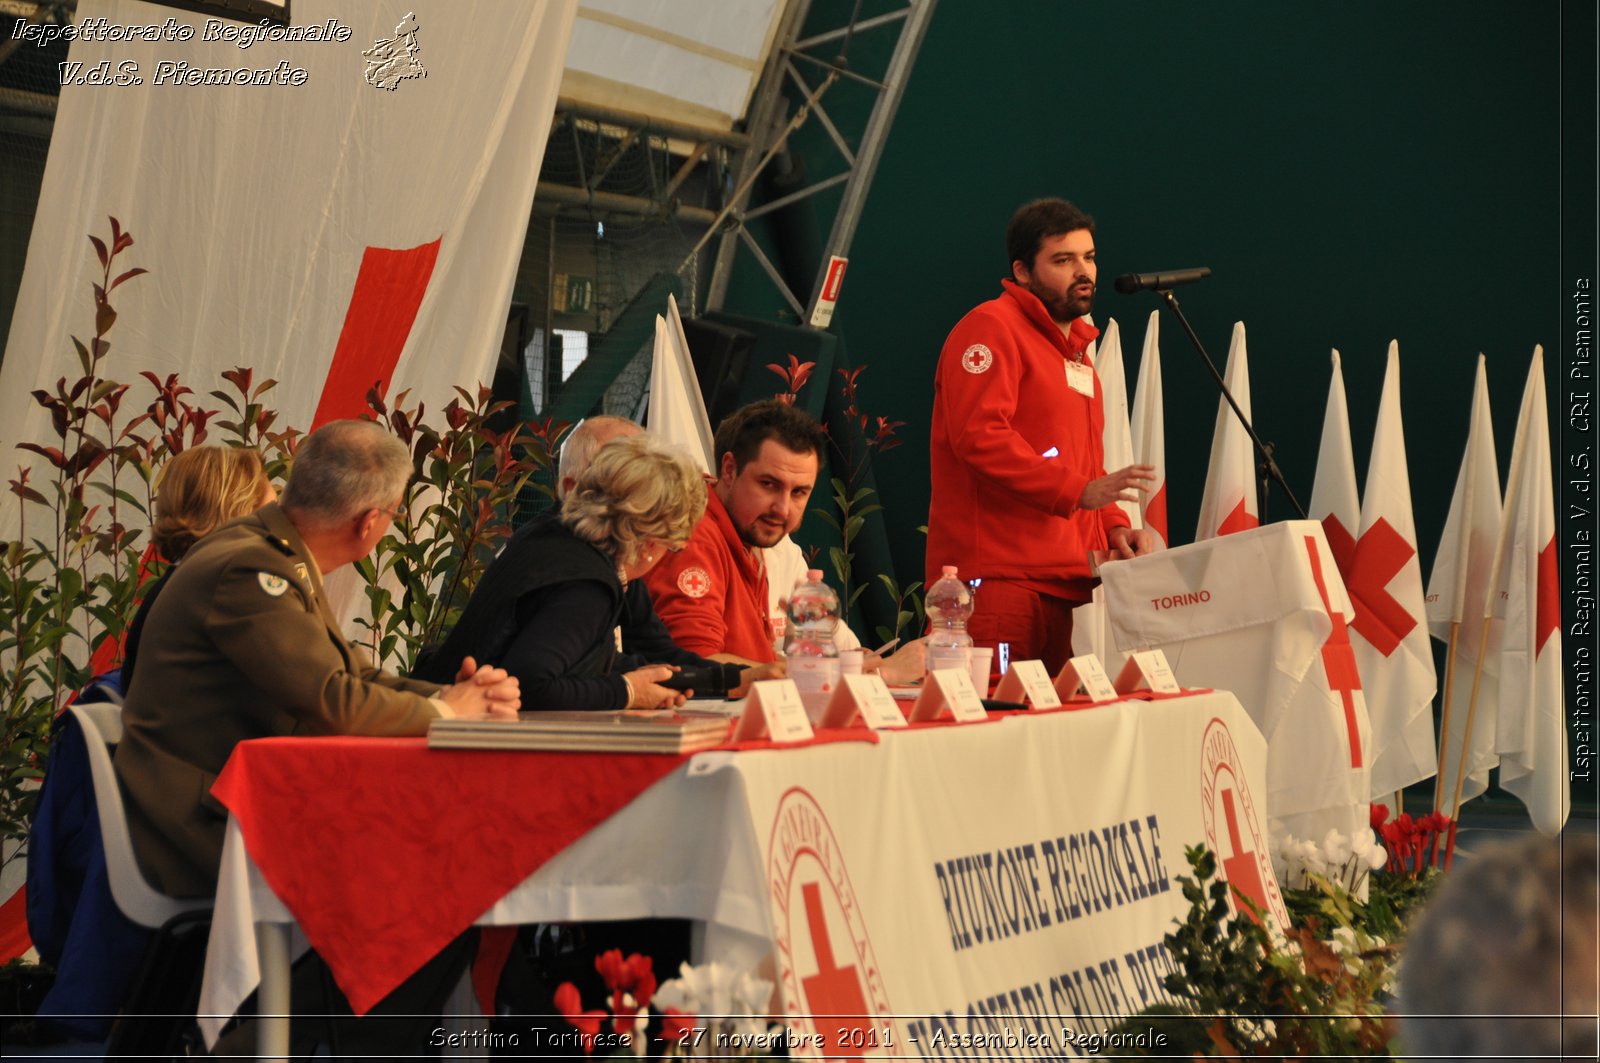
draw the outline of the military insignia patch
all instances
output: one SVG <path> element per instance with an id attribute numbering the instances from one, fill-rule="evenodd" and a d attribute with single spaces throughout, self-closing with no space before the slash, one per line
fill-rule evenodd
<path id="1" fill-rule="evenodd" d="M 974 344 L 965 351 L 962 357 L 962 367 L 970 373 L 979 374 L 986 372 L 991 366 L 993 362 L 993 355 L 989 348 L 982 344 Z"/>
<path id="2" fill-rule="evenodd" d="M 283 595 L 288 587 L 288 581 L 280 576 L 265 572 L 258 572 L 258 581 L 264 592 L 270 596 L 275 597 Z"/>

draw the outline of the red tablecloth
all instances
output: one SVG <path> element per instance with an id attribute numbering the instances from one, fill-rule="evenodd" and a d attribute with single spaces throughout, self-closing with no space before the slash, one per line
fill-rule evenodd
<path id="1" fill-rule="evenodd" d="M 251 857 L 330 968 L 357 1015 L 367 1011 L 539 866 L 688 759 L 680 756 L 428 750 L 424 739 L 318 738 L 242 742 L 212 790 L 238 821 Z"/>
<path id="2" fill-rule="evenodd" d="M 239 744 L 212 790 L 238 821 L 250 856 L 328 966 L 356 1013 L 362 1015 L 544 863 L 685 762 L 685 755 L 430 750 L 423 739 L 329 738 L 275 738 Z M 821 731 L 814 742 L 878 741 L 871 731 Z M 729 748 L 772 748 L 763 740 Z"/>

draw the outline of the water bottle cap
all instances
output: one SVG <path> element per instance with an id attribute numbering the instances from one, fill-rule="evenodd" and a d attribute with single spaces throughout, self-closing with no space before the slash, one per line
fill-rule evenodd
<path id="1" fill-rule="evenodd" d="M 808 582 L 817 583 L 821 582 L 823 574 L 822 570 L 813 568 L 807 570 L 806 578 Z"/>
<path id="2" fill-rule="evenodd" d="M 942 576 L 952 578 L 957 575 L 957 566 L 951 565 L 946 565 L 942 567 Z"/>

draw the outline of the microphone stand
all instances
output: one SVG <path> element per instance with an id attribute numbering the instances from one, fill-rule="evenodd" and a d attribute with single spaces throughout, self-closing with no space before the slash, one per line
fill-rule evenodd
<path id="1" fill-rule="evenodd" d="M 1223 378 L 1187 319 L 1170 289 L 1157 289 L 1156 292 L 1173 312 L 1213 378 L 1221 394 L 1235 414 L 1251 441 L 1260 460 L 1260 469 L 1263 474 L 1263 489 L 1268 478 L 1279 486 L 1300 519 L 1307 519 L 1306 511 L 1293 494 L 1273 457 L 1273 446 L 1263 442 L 1229 390 Z M 1264 488 L 1260 503 L 1265 513 L 1266 492 Z"/>

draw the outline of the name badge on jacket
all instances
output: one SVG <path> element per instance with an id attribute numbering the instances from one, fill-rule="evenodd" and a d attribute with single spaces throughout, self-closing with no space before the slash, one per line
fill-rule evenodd
<path id="1" fill-rule="evenodd" d="M 1092 398 L 1094 394 L 1094 372 L 1092 368 L 1083 362 L 1066 362 L 1065 367 L 1067 384 L 1076 392 Z"/>

